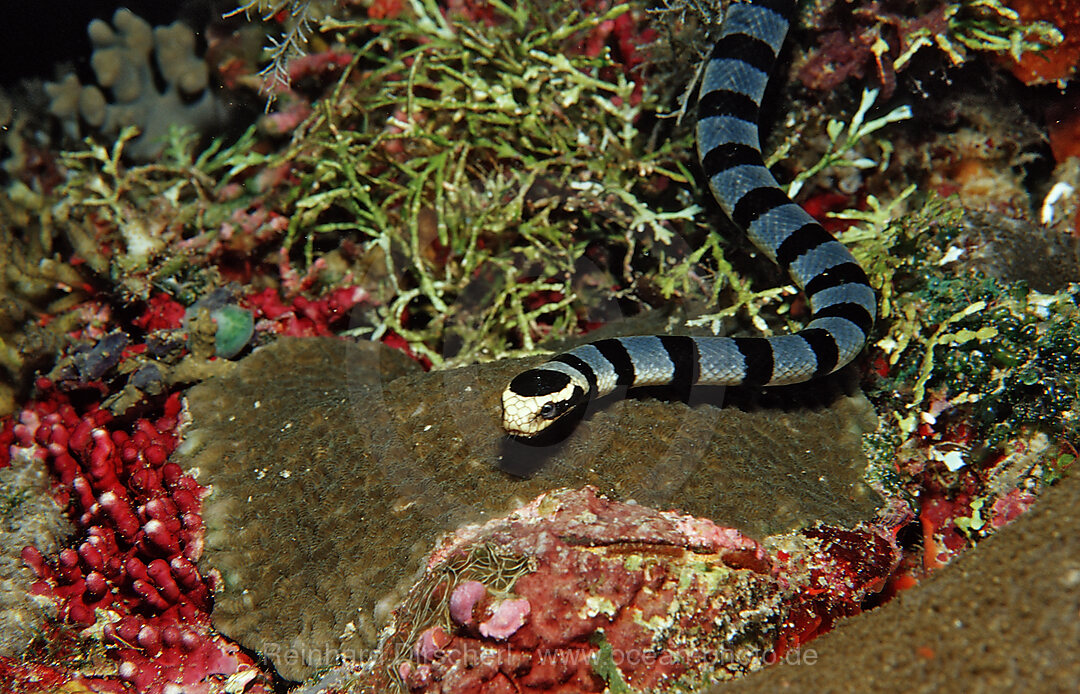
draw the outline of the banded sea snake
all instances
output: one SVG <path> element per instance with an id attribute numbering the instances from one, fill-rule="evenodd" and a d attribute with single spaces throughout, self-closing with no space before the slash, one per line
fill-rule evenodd
<path id="1" fill-rule="evenodd" d="M 784 269 L 809 299 L 812 315 L 805 328 L 793 334 L 770 337 L 735 337 L 638 336 L 607 339 L 577 347 L 515 377 L 502 395 L 504 430 L 519 437 L 534 437 L 567 413 L 620 387 L 720 385 L 770 386 L 802 382 L 834 371 L 859 354 L 876 317 L 876 295 L 855 258 L 805 211 L 787 197 L 764 164 L 759 145 L 758 114 L 768 78 L 787 33 L 797 0 L 733 0 L 724 16 L 718 40 L 708 58 L 699 93 L 696 133 L 699 157 L 714 196 L 724 210 L 762 252 Z"/>

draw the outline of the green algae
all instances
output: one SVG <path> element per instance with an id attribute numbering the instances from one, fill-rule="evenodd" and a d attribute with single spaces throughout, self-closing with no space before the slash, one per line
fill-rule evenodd
<path id="1" fill-rule="evenodd" d="M 501 21 L 475 23 L 442 13 L 429 3 L 414 2 L 400 19 L 328 20 L 323 26 L 359 39 L 377 25 L 380 33 L 364 44 L 360 55 L 368 68 L 342 82 L 340 100 L 307 123 L 307 147 L 297 152 L 303 194 L 295 203 L 285 244 L 302 241 L 308 262 L 319 237 L 357 230 L 387 283 L 376 291 L 383 302 L 372 335 L 399 334 L 438 368 L 534 351 L 538 335 L 574 333 L 579 315 L 605 298 L 583 295 L 579 267 L 590 244 L 620 247 L 631 257 L 637 247 L 657 249 L 671 242 L 674 223 L 693 214 L 693 205 L 664 210 L 648 199 L 643 174 L 679 184 L 690 179 L 679 163 L 691 152 L 688 139 L 663 141 L 653 149 L 644 148 L 637 120 L 658 104 L 646 91 L 638 104 L 633 83 L 605 51 L 593 58 L 567 50 L 591 31 L 632 9 L 623 3 L 598 14 L 538 7 L 528 2 L 490 8 Z M 627 281 L 599 267 L 596 282 L 614 284 Z M 564 21 L 549 26 L 542 17 L 563 15 Z M 386 50 L 414 44 L 414 50 Z"/>
<path id="2" fill-rule="evenodd" d="M 614 650 L 602 632 L 597 632 L 590 638 L 590 642 L 597 647 L 596 653 L 591 657 L 592 670 L 607 684 L 608 691 L 614 694 L 633 694 L 634 691 L 625 680 L 619 667 L 614 659 Z"/>
<path id="3" fill-rule="evenodd" d="M 1023 284 L 1006 285 L 988 278 L 975 281 L 930 276 L 921 291 L 912 292 L 902 300 L 909 308 L 891 328 L 893 335 L 903 335 L 903 349 L 894 349 L 888 358 L 894 367 L 883 388 L 909 393 L 909 416 L 900 422 L 901 430 L 912 432 L 918 423 L 914 415 L 931 393 L 937 402 L 945 401 L 970 413 L 987 445 L 994 447 L 1032 427 L 1069 440 L 1079 433 L 1076 412 L 1080 397 L 1080 315 L 1076 302 L 1077 289 L 1069 289 L 1052 296 L 1030 290 Z M 899 346 L 902 340 L 894 338 L 886 344 Z"/>
<path id="4" fill-rule="evenodd" d="M 893 61 L 894 69 L 901 69 L 922 47 L 933 46 L 945 53 L 954 65 L 960 65 L 967 59 L 970 51 L 1006 54 L 1019 61 L 1022 54 L 1038 52 L 1061 44 L 1064 38 L 1060 29 L 1045 21 L 1022 22 L 1017 12 L 998 0 L 965 0 L 944 5 L 939 12 L 947 30 L 941 32 L 939 26 L 921 26 L 905 35 L 903 51 Z"/>
<path id="5" fill-rule="evenodd" d="M 896 201 L 884 204 L 871 201 L 870 210 L 840 212 L 835 216 L 858 221 L 840 236 L 851 244 L 881 294 L 881 320 L 871 336 L 871 353 L 880 376 L 873 380 L 868 394 L 884 415 L 881 428 L 864 438 L 864 445 L 872 462 L 866 479 L 877 488 L 917 505 L 906 486 L 911 482 L 895 467 L 895 461 L 913 453 L 926 426 L 946 438 L 951 423 L 963 423 L 962 465 L 977 465 L 1043 434 L 1065 449 L 1080 433 L 1080 319 L 1078 279 L 1080 248 L 1027 224 L 989 213 L 965 211 L 956 200 L 926 195 L 909 186 L 902 194 L 910 210 L 899 215 Z M 1053 459 L 1027 461 L 1024 467 L 1045 485 L 1059 479 Z M 976 514 L 957 523 L 976 535 L 984 525 Z"/>

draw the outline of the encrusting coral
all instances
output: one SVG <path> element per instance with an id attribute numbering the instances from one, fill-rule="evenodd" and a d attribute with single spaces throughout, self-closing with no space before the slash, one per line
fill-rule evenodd
<path id="1" fill-rule="evenodd" d="M 445 536 L 430 555 L 425 572 L 395 614 L 375 657 L 341 689 L 368 692 L 408 691 L 433 693 L 690 691 L 707 682 L 741 675 L 787 655 L 839 617 L 859 612 L 862 599 L 881 588 L 900 555 L 893 536 L 906 515 L 848 530 L 819 526 L 759 541 L 709 520 L 606 499 L 589 488 L 548 492 L 508 515 Z"/>

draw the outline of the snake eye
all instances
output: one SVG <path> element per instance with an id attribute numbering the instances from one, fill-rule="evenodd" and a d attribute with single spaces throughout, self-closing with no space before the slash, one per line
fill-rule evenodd
<path id="1" fill-rule="evenodd" d="M 540 409 L 539 414 L 541 418 L 550 420 L 555 418 L 558 413 L 556 405 L 551 402 L 546 402 Z"/>

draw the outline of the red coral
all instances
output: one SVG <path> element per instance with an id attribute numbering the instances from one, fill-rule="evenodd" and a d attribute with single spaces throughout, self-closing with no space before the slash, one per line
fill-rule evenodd
<path id="1" fill-rule="evenodd" d="M 269 330 L 278 334 L 295 337 L 329 336 L 334 334 L 331 326 L 345 322 L 352 308 L 368 299 L 368 293 L 359 286 L 337 288 L 316 299 L 309 299 L 302 295 L 296 295 L 287 303 L 281 298 L 276 289 L 270 288 L 246 296 L 242 303 L 254 312 L 256 319 L 260 321 L 256 328 L 262 330 Z"/>
<path id="2" fill-rule="evenodd" d="M 447 15 L 456 15 L 471 23 L 482 23 L 488 26 L 495 26 L 498 22 L 498 16 L 493 5 L 483 0 L 446 0 Z"/>
<path id="3" fill-rule="evenodd" d="M 922 501 L 919 517 L 922 529 L 924 554 L 924 567 L 928 572 L 945 565 L 955 556 L 970 546 L 971 542 L 960 530 L 954 521 L 958 518 L 970 517 L 973 513 L 970 504 L 970 495 L 962 494 L 949 498 L 941 492 L 926 494 Z"/>
<path id="4" fill-rule="evenodd" d="M 882 590 L 899 562 L 900 553 L 893 536 L 895 527 L 891 527 L 884 533 L 877 529 L 859 528 L 852 530 L 819 525 L 801 532 L 801 536 L 817 543 L 817 550 L 807 556 L 793 556 L 781 565 L 781 572 L 792 577 L 797 576 L 798 594 L 793 600 L 775 649 L 770 656 L 771 662 L 783 659 L 787 653 L 831 629 L 838 619 L 860 613 L 865 598 Z M 906 514 L 889 520 L 890 524 L 905 524 L 911 515 Z"/>
<path id="5" fill-rule="evenodd" d="M 142 314 L 132 321 L 135 325 L 147 331 L 178 329 L 181 326 L 185 312 L 184 306 L 171 298 L 167 293 L 156 293 L 150 297 Z"/>
<path id="6" fill-rule="evenodd" d="M 0 656 L 0 690 L 8 694 L 53 694 L 63 692 L 74 694 L 123 694 L 131 690 L 123 681 L 93 676 L 87 676 L 77 672 L 72 672 L 61 666 L 34 662 L 24 662 L 11 658 Z M 51 643 L 54 648 L 57 644 Z"/>
<path id="7" fill-rule="evenodd" d="M 854 220 L 837 219 L 829 217 L 827 213 L 849 209 L 852 205 L 851 196 L 832 191 L 822 191 L 807 198 L 801 205 L 806 211 L 831 233 L 839 233 L 854 225 Z"/>
<path id="8" fill-rule="evenodd" d="M 630 98 L 632 106 L 640 103 L 647 78 L 645 71 L 641 69 L 647 60 L 641 48 L 656 40 L 657 34 L 643 15 L 631 9 L 614 18 L 600 23 L 581 39 L 578 45 L 570 50 L 591 57 L 598 57 L 607 46 L 613 49 L 613 58 L 621 65 L 623 72 L 633 80 L 635 86 Z M 607 9 L 601 2 L 587 2 L 583 4 L 587 11 L 602 12 Z M 611 75 L 602 74 L 603 79 L 611 79 Z"/>
<path id="9" fill-rule="evenodd" d="M 290 61 L 288 66 L 290 82 L 294 83 L 304 78 L 311 76 L 319 77 L 334 73 L 346 66 L 353 60 L 353 55 L 347 52 L 336 51 L 332 49 L 315 53 L 305 54 Z"/>
<path id="10" fill-rule="evenodd" d="M 214 677 L 232 675 L 249 669 L 259 676 L 250 657 L 212 631 L 208 618 L 211 590 L 194 565 L 202 552 L 203 526 L 199 511 L 205 489 L 168 458 L 176 445 L 181 403 L 177 393 L 168 398 L 156 419 L 143 418 L 123 427 L 96 402 L 80 408 L 43 378 L 37 382 L 41 397 L 22 411 L 10 431 L 13 441 L 5 455 L 37 457 L 50 467 L 59 483 L 57 500 L 68 508 L 79 534 L 74 547 L 65 548 L 50 560 L 30 545 L 23 549 L 23 560 L 39 577 L 31 592 L 53 599 L 63 620 L 76 624 L 100 626 L 110 657 L 118 662 L 117 675 L 140 692 L 156 694 L 178 686 L 187 692 L 208 692 L 215 689 Z"/>

